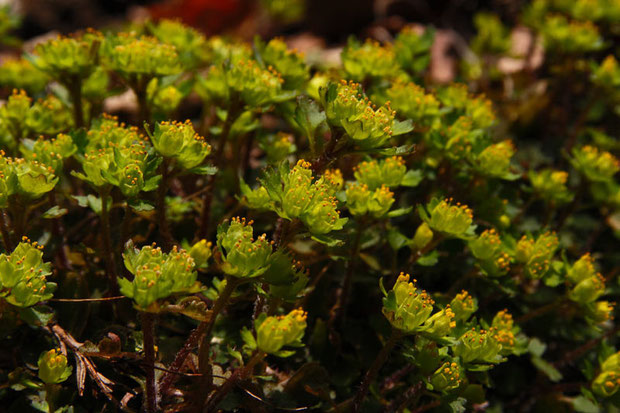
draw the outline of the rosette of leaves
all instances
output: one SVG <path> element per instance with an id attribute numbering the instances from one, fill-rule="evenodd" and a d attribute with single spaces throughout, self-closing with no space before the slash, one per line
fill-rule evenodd
<path id="1" fill-rule="evenodd" d="M 557 235 L 552 232 L 544 232 L 535 239 L 531 236 L 525 235 L 518 241 L 515 254 L 515 260 L 519 263 L 523 264 L 526 275 L 535 279 L 540 279 L 547 273 L 551 265 L 551 261 L 559 245 L 559 241 Z"/>
<path id="2" fill-rule="evenodd" d="M 202 286 L 196 281 L 197 275 L 194 260 L 187 251 L 174 246 L 170 253 L 164 253 L 158 246 L 146 246 L 139 249 L 130 245 L 123 255 L 125 267 L 134 276 L 132 281 L 124 278 L 118 278 L 118 283 L 122 294 L 133 300 L 136 306 L 140 311 L 151 312 L 157 312 L 159 308 L 158 301 L 165 299 L 175 294 L 199 292 Z"/>
<path id="3" fill-rule="evenodd" d="M 57 284 L 47 281 L 47 276 L 51 275 L 51 264 L 43 261 L 42 246 L 32 243 L 26 238 L 9 254 L 0 254 L 0 297 L 12 305 L 19 307 L 30 307 L 51 298 Z"/>
<path id="4" fill-rule="evenodd" d="M 388 79 L 396 77 L 400 74 L 400 67 L 396 59 L 396 54 L 391 45 L 382 46 L 377 42 L 369 39 L 365 42 L 361 43 L 353 37 L 350 37 L 346 46 L 341 53 L 343 68 L 347 78 L 354 81 L 361 82 L 371 79 L 387 78 Z"/>
<path id="5" fill-rule="evenodd" d="M 250 350 L 256 350 L 281 357 L 289 357 L 296 352 L 282 348 L 287 347 L 303 347 L 302 339 L 304 335 L 307 324 L 307 313 L 300 309 L 295 309 L 285 315 L 275 316 L 269 316 L 263 312 L 255 319 L 254 326 L 256 333 L 255 337 L 246 328 L 242 332 L 242 336 L 246 344 L 246 348 Z"/>
<path id="6" fill-rule="evenodd" d="M 509 269 L 511 259 L 503 244 L 499 235 L 495 229 L 484 230 L 477 238 L 468 241 L 468 245 L 472 254 L 478 260 L 478 264 L 485 274 L 492 276 L 501 276 L 506 274 Z"/>
<path id="7" fill-rule="evenodd" d="M 340 218 L 340 213 L 337 208 L 337 202 L 334 196 L 337 186 L 331 185 L 325 177 L 315 180 L 309 163 L 301 159 L 292 169 L 285 161 L 277 168 L 269 168 L 260 181 L 264 190 L 260 189 L 251 190 L 247 185 L 242 186 L 242 193 L 254 201 L 261 201 L 265 203 L 257 206 L 276 212 L 280 217 L 289 220 L 299 219 L 313 235 L 319 235 L 326 234 L 332 231 L 342 229 L 347 220 L 346 218 Z M 269 198 L 264 197 L 265 192 Z"/>
<path id="8" fill-rule="evenodd" d="M 5 60 L 0 67 L 0 85 L 6 87 L 25 90 L 28 94 L 33 95 L 43 92 L 50 79 L 45 73 L 38 69 L 28 60 L 24 58 L 17 59 L 11 58 Z"/>
<path id="9" fill-rule="evenodd" d="M 284 89 L 291 90 L 302 90 L 304 86 L 308 81 L 310 77 L 310 71 L 308 65 L 305 63 L 303 55 L 294 50 L 289 49 L 284 41 L 279 38 L 275 38 L 265 44 L 257 38 L 255 41 L 258 59 L 267 67 L 273 67 L 277 73 L 279 73 L 284 81 L 282 85 Z"/>
<path id="10" fill-rule="evenodd" d="M 325 109 L 327 121 L 331 126 L 343 128 L 353 144 L 365 150 L 374 149 L 384 146 L 394 137 L 410 132 L 413 128 L 410 121 L 400 122 L 395 119 L 395 113 L 388 104 L 377 108 L 363 93 L 360 85 L 353 82 L 347 82 L 343 80 L 339 84 L 331 83 L 326 87 L 320 90 L 322 103 Z"/>
<path id="11" fill-rule="evenodd" d="M 568 173 L 563 171 L 554 170 L 550 168 L 546 168 L 537 172 L 533 171 L 528 172 L 528 177 L 536 194 L 545 201 L 551 203 L 561 204 L 569 202 L 573 199 L 573 195 L 567 187 L 566 184 L 568 177 Z"/>
<path id="12" fill-rule="evenodd" d="M 156 123 L 153 133 L 149 134 L 154 148 L 163 157 L 171 159 L 184 171 L 191 171 L 199 166 L 211 152 L 211 146 L 206 142 L 204 138 L 197 134 L 191 122 L 187 120 L 184 122 L 168 121 Z M 207 167 L 207 172 L 211 171 Z"/>
<path id="13" fill-rule="evenodd" d="M 253 278 L 261 275 L 266 271 L 269 266 L 269 259 L 272 253 L 272 247 L 270 242 L 266 238 L 266 233 L 254 239 L 252 221 L 246 222 L 245 218 L 234 218 L 229 222 L 224 222 L 218 226 L 217 235 L 217 245 L 222 254 L 222 263 L 221 268 L 226 274 L 234 276 L 238 278 Z"/>
<path id="14" fill-rule="evenodd" d="M 432 230 L 450 238 L 459 238 L 466 239 L 471 238 L 474 234 L 475 225 L 472 225 L 473 217 L 473 211 L 465 205 L 459 203 L 453 204 L 451 199 L 440 200 L 435 198 L 424 207 L 418 205 L 418 212 L 422 220 L 427 223 Z"/>

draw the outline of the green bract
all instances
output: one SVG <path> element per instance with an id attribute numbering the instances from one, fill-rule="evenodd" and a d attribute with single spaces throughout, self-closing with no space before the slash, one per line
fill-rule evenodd
<path id="1" fill-rule="evenodd" d="M 154 24 L 149 24 L 148 29 L 159 41 L 173 45 L 176 49 L 180 59 L 183 63 L 183 66 L 191 69 L 199 66 L 204 63 L 207 59 L 206 39 L 200 32 L 179 22 L 174 20 L 163 19 Z"/>
<path id="2" fill-rule="evenodd" d="M 246 223 L 246 219 L 234 218 L 229 222 L 218 225 L 217 238 L 217 243 L 218 247 L 222 253 L 222 270 L 228 274 L 240 278 L 249 278 L 259 276 L 267 270 L 272 250 L 271 244 L 266 238 L 265 234 L 261 235 L 255 240 L 253 237 L 252 221 Z"/>
<path id="3" fill-rule="evenodd" d="M 368 39 L 363 45 L 353 38 L 350 38 L 348 44 L 343 50 L 341 55 L 343 64 L 343 68 L 348 78 L 355 81 L 363 81 L 369 78 L 389 78 L 397 76 L 400 72 L 400 68 L 396 60 L 396 55 L 393 49 L 390 45 L 382 46 L 377 42 Z"/>
<path id="4" fill-rule="evenodd" d="M 506 274 L 509 269 L 510 261 L 509 255 L 503 250 L 501 240 L 495 229 L 490 229 L 482 232 L 479 237 L 469 241 L 468 244 L 472 253 L 479 261 L 480 268 L 488 275 L 493 276 L 500 276 Z"/>
<path id="5" fill-rule="evenodd" d="M 133 281 L 123 278 L 118 278 L 121 293 L 134 301 L 137 307 L 142 311 L 156 312 L 158 309 L 157 300 L 165 299 L 174 294 L 195 292 L 200 290 L 200 284 L 196 282 L 197 275 L 194 260 L 185 250 L 174 247 L 170 253 L 164 253 L 160 248 L 153 246 L 146 246 L 140 249 L 130 246 L 123 255 L 125 267 L 134 276 Z"/>
<path id="6" fill-rule="evenodd" d="M 302 338 L 305 332 L 307 315 L 302 309 L 296 309 L 284 316 L 268 316 L 264 312 L 259 316 L 254 323 L 256 332 L 256 342 L 259 350 L 269 354 L 280 355 L 288 355 L 288 352 L 281 352 L 281 349 L 286 346 L 300 346 Z"/>
<path id="7" fill-rule="evenodd" d="M 434 391 L 449 391 L 458 388 L 463 383 L 463 379 L 461 377 L 461 367 L 455 362 L 446 362 L 438 368 L 433 374 L 430 379 Z"/>
<path id="8" fill-rule="evenodd" d="M 454 297 L 450 303 L 450 307 L 454 313 L 456 321 L 465 321 L 474 313 L 475 313 L 478 307 L 477 302 L 466 290 L 462 290 L 461 292 Z"/>
<path id="9" fill-rule="evenodd" d="M 51 275 L 51 264 L 43 262 L 42 246 L 37 245 L 37 243 L 30 243 L 26 237 L 9 255 L 4 254 L 0 254 L 0 297 L 4 298 L 8 303 L 18 307 L 29 307 L 51 298 L 56 287 L 55 283 L 47 282 L 46 277 Z"/>
<path id="10" fill-rule="evenodd" d="M 413 120 L 416 124 L 420 124 L 426 126 L 430 126 L 436 123 L 440 114 L 440 103 L 434 95 L 426 92 L 423 88 L 411 82 L 407 83 L 396 81 L 386 92 L 386 98 L 390 103 L 392 108 L 400 115 Z"/>
<path id="11" fill-rule="evenodd" d="M 385 216 L 394 202 L 394 194 L 389 190 L 387 186 L 383 186 L 371 192 L 365 184 L 354 183 L 347 186 L 346 194 L 347 200 L 347 206 L 352 215 L 369 215 L 375 218 L 379 218 Z"/>
<path id="12" fill-rule="evenodd" d="M 310 77 L 309 68 L 304 61 L 304 57 L 294 50 L 289 50 L 285 42 L 281 39 L 276 38 L 271 40 L 264 46 L 259 43 L 260 49 L 260 55 L 262 59 L 267 66 L 272 67 L 284 78 L 283 87 L 287 89 L 301 89 Z"/>
<path id="13" fill-rule="evenodd" d="M 53 168 L 54 172 L 57 174 L 62 170 L 63 160 L 72 156 L 77 150 L 77 148 L 70 136 L 65 134 L 60 134 L 55 138 L 49 139 L 40 138 L 35 141 L 31 149 L 22 148 L 22 151 L 26 159 L 38 161 Z"/>
<path id="14" fill-rule="evenodd" d="M 197 268 L 201 268 L 206 267 L 207 263 L 209 259 L 212 255 L 212 243 L 202 239 L 194 244 L 189 250 L 189 254 L 194 260 L 195 264 Z"/>
<path id="15" fill-rule="evenodd" d="M 380 161 L 373 160 L 371 161 L 364 161 L 355 166 L 354 171 L 354 176 L 358 182 L 367 186 L 369 190 L 373 191 L 384 186 L 390 188 L 400 186 L 405 178 L 407 170 L 404 161 L 401 157 L 390 157 Z"/>
<path id="16" fill-rule="evenodd" d="M 500 353 L 502 346 L 497 339 L 495 335 L 496 329 L 492 327 L 488 330 L 473 328 L 462 335 L 454 349 L 454 354 L 461 359 L 462 363 L 496 363 L 502 360 Z"/>
<path id="17" fill-rule="evenodd" d="M 72 367 L 67 365 L 67 357 L 59 351 L 61 350 L 53 349 L 41 354 L 38 360 L 38 376 L 45 384 L 54 384 L 63 382 L 68 379 L 72 372 Z"/>
<path id="18" fill-rule="evenodd" d="M 59 178 L 55 176 L 53 168 L 34 160 L 28 160 L 21 158 L 5 158 L 3 152 L 0 152 L 0 180 L 6 184 L 6 190 L 0 194 L 0 207 L 5 207 L 8 197 L 15 194 L 20 196 L 27 200 L 34 200 L 53 190 Z"/>
<path id="19" fill-rule="evenodd" d="M 200 165 L 211 152 L 211 146 L 204 139 L 196 133 L 191 122 L 188 119 L 185 123 L 175 122 L 163 122 L 156 124 L 151 138 L 153 146 L 158 153 L 165 157 L 174 159 L 179 166 L 185 170 L 189 170 Z"/>
<path id="20" fill-rule="evenodd" d="M 35 94 L 43 91 L 50 79 L 47 75 L 37 68 L 27 59 L 22 58 L 20 59 L 6 59 L 0 67 L 0 85 L 13 88 L 26 90 L 30 95 Z"/>
<path id="21" fill-rule="evenodd" d="M 475 160 L 475 164 L 478 171 L 487 176 L 501 178 L 511 178 L 510 165 L 511 159 L 515 152 L 515 148 L 511 141 L 504 141 L 487 147 L 478 154 Z"/>
<path id="22" fill-rule="evenodd" d="M 601 364 L 601 371 L 592 383 L 592 390 L 597 394 L 603 397 L 611 397 L 617 392 L 620 387 L 620 353 L 615 353 L 605 359 Z"/>

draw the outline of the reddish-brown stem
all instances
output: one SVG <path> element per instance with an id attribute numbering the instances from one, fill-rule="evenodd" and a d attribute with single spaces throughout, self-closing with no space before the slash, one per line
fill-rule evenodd
<path id="1" fill-rule="evenodd" d="M 114 256 L 111 244 L 111 231 L 109 218 L 108 201 L 109 193 L 106 191 L 100 191 L 101 203 L 101 231 L 104 254 L 104 259 L 106 268 L 107 276 L 109 280 L 110 293 L 113 295 L 118 295 L 118 287 L 116 279 L 116 268 Z"/>
<path id="2" fill-rule="evenodd" d="M 158 224 L 164 251 L 169 251 L 174 243 L 167 219 L 166 212 L 166 203 L 165 198 L 167 193 L 169 180 L 169 166 L 170 162 L 165 156 L 160 166 L 160 172 L 162 177 L 157 194 L 157 210 L 156 212 Z"/>
<path id="3" fill-rule="evenodd" d="M 146 376 L 146 382 L 145 386 L 146 390 L 146 395 L 144 405 L 144 410 L 148 413 L 153 413 L 157 411 L 157 395 L 154 370 L 155 355 L 154 344 L 154 321 L 155 315 L 147 312 L 140 312 L 143 336 L 144 360 L 144 365 Z"/>
<path id="4" fill-rule="evenodd" d="M 11 252 L 13 249 L 12 240 L 11 242 L 9 230 L 6 221 L 6 217 L 4 209 L 0 209 L 0 231 L 2 235 L 4 246 L 7 253 Z"/>

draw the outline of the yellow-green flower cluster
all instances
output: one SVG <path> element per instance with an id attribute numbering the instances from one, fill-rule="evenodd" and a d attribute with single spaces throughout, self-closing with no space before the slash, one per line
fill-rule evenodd
<path id="1" fill-rule="evenodd" d="M 559 14 L 550 14 L 545 16 L 544 22 L 538 28 L 542 35 L 545 45 L 548 50 L 555 51 L 561 53 L 581 53 L 595 51 L 603 47 L 603 40 L 596 25 L 589 21 L 576 21 L 568 19 L 567 17 Z"/>
<path id="2" fill-rule="evenodd" d="M 35 94 L 43 91 L 50 79 L 45 73 L 33 66 L 31 62 L 23 58 L 19 59 L 10 58 L 5 60 L 0 68 L 0 85 L 13 88 L 26 90 L 30 94 Z"/>
<path id="3" fill-rule="evenodd" d="M 585 145 L 585 146 L 573 148 L 571 162 L 574 168 L 584 175 L 589 180 L 595 182 L 609 182 L 620 169 L 620 161 L 609 152 L 600 150 L 596 146 Z"/>
<path id="4" fill-rule="evenodd" d="M 161 19 L 155 24 L 148 25 L 149 30 L 160 42 L 170 44 L 175 47 L 184 67 L 189 68 L 196 68 L 205 62 L 208 59 L 206 46 L 207 42 L 204 36 L 198 31 L 175 20 L 165 19 Z"/>
<path id="5" fill-rule="evenodd" d="M 389 45 L 382 46 L 377 42 L 369 39 L 361 45 L 357 40 L 351 39 L 341 53 L 342 62 L 344 70 L 348 78 L 355 81 L 363 81 L 370 78 L 391 78 L 396 76 L 400 73 L 400 68 L 393 48 Z"/>
<path id="6" fill-rule="evenodd" d="M 112 144 L 119 147 L 126 147 L 135 144 L 144 144 L 149 141 L 145 136 L 140 134 L 137 126 L 129 126 L 119 122 L 117 118 L 110 115 L 104 114 L 101 118 L 94 120 L 90 129 L 87 133 L 87 142 L 85 150 L 87 152 L 95 151 L 101 149 L 106 148 Z"/>
<path id="7" fill-rule="evenodd" d="M 620 86 L 620 66 L 614 55 L 609 55 L 603 60 L 601 64 L 593 68 L 592 76 L 591 79 L 594 84 L 605 89 L 607 89 L 613 92 L 617 91 Z"/>
<path id="8" fill-rule="evenodd" d="M 341 81 L 335 91 L 335 96 L 331 96 L 331 88 L 328 87 L 324 98 L 327 120 L 333 125 L 344 128 L 349 137 L 359 146 L 364 149 L 378 148 L 388 142 L 394 133 L 393 128 L 395 113 L 388 104 L 377 108 L 363 93 L 359 84 L 352 82 Z"/>
<path id="9" fill-rule="evenodd" d="M 68 379 L 72 372 L 72 367 L 68 365 L 66 356 L 61 353 L 59 349 L 53 349 L 42 353 L 40 356 L 37 363 L 39 369 L 38 372 L 38 376 L 45 384 L 55 384 L 63 382 Z"/>
<path id="10" fill-rule="evenodd" d="M 346 191 L 347 206 L 352 215 L 357 216 L 369 215 L 375 218 L 380 218 L 385 216 L 394 202 L 394 195 L 385 184 L 371 192 L 366 184 L 355 182 L 348 184 Z"/>
<path id="11" fill-rule="evenodd" d="M 480 267 L 487 275 L 494 276 L 500 276 L 506 274 L 510 265 L 510 256 L 503 250 L 501 240 L 495 229 L 484 230 L 477 238 L 469 241 L 468 245 L 472 253 L 478 260 Z"/>
<path id="12" fill-rule="evenodd" d="M 63 160 L 68 158 L 77 152 L 77 148 L 70 136 L 65 134 L 60 134 L 55 137 L 56 138 L 48 139 L 41 137 L 35 141 L 31 149 L 22 149 L 25 158 L 29 160 L 36 160 L 52 168 L 56 174 L 62 170 Z"/>
<path id="13" fill-rule="evenodd" d="M 431 126 L 437 119 L 440 114 L 440 103 L 432 93 L 427 93 L 422 87 L 410 82 L 395 81 L 386 92 L 386 96 L 390 103 L 392 108 L 397 111 L 399 115 L 412 120 L 417 124 Z"/>
<path id="14" fill-rule="evenodd" d="M 429 225 L 432 230 L 443 234 L 450 237 L 463 238 L 469 236 L 470 228 L 472 226 L 473 216 L 472 210 L 465 205 L 461 205 L 459 202 L 452 204 L 452 199 L 446 199 L 442 200 L 434 199 L 427 205 L 426 209 L 419 207 L 420 217 Z"/>
<path id="15" fill-rule="evenodd" d="M 176 163 L 184 170 L 188 170 L 200 165 L 203 161 L 211 152 L 211 146 L 205 142 L 204 138 L 198 135 L 190 121 L 187 120 L 183 123 L 174 121 L 168 123 L 168 121 L 157 123 L 151 138 L 153 146 L 158 153 L 165 157 L 175 159 Z"/>
<path id="16" fill-rule="evenodd" d="M 4 157 L 4 152 L 0 151 L 0 193 L 0 207 L 6 207 L 9 197 L 13 195 L 18 195 L 28 200 L 34 200 L 39 198 L 53 189 L 58 181 L 58 177 L 55 176 L 53 168 L 34 160 L 28 160 L 21 158 L 12 158 Z"/>
<path id="17" fill-rule="evenodd" d="M 354 176 L 358 182 L 367 186 L 369 190 L 373 191 L 383 186 L 390 188 L 401 185 L 407 171 L 404 160 L 400 157 L 394 156 L 379 161 L 375 160 L 367 161 L 363 161 L 354 167 Z"/>
<path id="18" fill-rule="evenodd" d="M 434 391 L 449 391 L 458 388 L 463 382 L 462 374 L 460 365 L 455 362 L 445 362 L 434 372 L 430 379 L 430 381 Z"/>
<path id="19" fill-rule="evenodd" d="M 545 232 L 535 239 L 530 236 L 525 235 L 517 242 L 515 257 L 516 261 L 524 265 L 524 270 L 527 276 L 536 279 L 542 278 L 548 271 L 553 257 L 559 245 L 559 241 L 557 235 L 552 232 Z"/>
<path id="20" fill-rule="evenodd" d="M 144 142 L 140 142 L 128 146 L 120 147 L 110 143 L 107 148 L 103 148 L 84 154 L 82 162 L 83 173 L 72 171 L 72 175 L 87 182 L 99 191 L 106 191 L 112 186 L 118 187 L 126 198 L 134 198 L 141 191 L 150 191 L 156 189 L 160 176 L 154 176 L 156 163 L 150 155 Z"/>
<path id="21" fill-rule="evenodd" d="M 147 96 L 147 99 L 155 110 L 168 114 L 174 111 L 180 103 L 183 97 L 182 93 L 178 88 L 173 85 L 162 85 L 158 78 L 154 78 L 148 83 L 146 92 Z"/>
<path id="22" fill-rule="evenodd" d="M 601 363 L 601 371 L 592 383 L 592 388 L 593 392 L 602 397 L 611 397 L 617 392 L 620 387 L 620 351 L 610 356 Z"/>
<path id="23" fill-rule="evenodd" d="M 9 303 L 18 307 L 29 307 L 51 298 L 56 287 L 55 283 L 47 282 L 47 276 L 51 275 L 51 264 L 43 262 L 42 246 L 30 241 L 25 237 L 10 254 L 0 254 L 0 296 Z"/>
<path id="24" fill-rule="evenodd" d="M 563 203 L 571 201 L 573 197 L 572 193 L 568 189 L 566 185 L 568 173 L 563 171 L 559 171 L 548 168 L 537 172 L 535 171 L 530 171 L 528 176 L 535 192 L 543 199 L 548 202 Z"/>
<path id="25" fill-rule="evenodd" d="M 515 148 L 513 144 L 509 139 L 495 144 L 490 145 L 480 152 L 475 159 L 475 164 L 478 171 L 483 174 L 490 177 L 504 178 L 511 177 L 510 165 L 511 159 L 515 152 Z"/>
<path id="26" fill-rule="evenodd" d="M 593 302 L 605 292 L 605 280 L 601 274 L 595 270 L 593 260 L 590 254 L 586 253 L 568 269 L 566 277 L 572 287 L 568 293 L 568 297 L 575 302 L 582 304 L 589 304 Z"/>
<path id="27" fill-rule="evenodd" d="M 225 273 L 239 278 L 249 278 L 258 276 L 264 273 L 267 269 L 269 265 L 268 261 L 272 252 L 272 245 L 266 238 L 266 233 L 254 239 L 252 221 L 246 222 L 245 218 L 240 218 L 236 217 L 229 222 L 227 221 L 219 226 L 217 232 L 217 244 L 222 254 L 222 258 L 223 264 L 220 266 Z"/>
<path id="28" fill-rule="evenodd" d="M 420 33 L 414 28 L 408 26 L 399 32 L 394 41 L 393 48 L 396 58 L 402 69 L 406 70 L 409 74 L 417 74 L 426 69 L 430 62 L 430 50 L 434 40 L 434 29 L 426 28 L 424 32 Z"/>
<path id="29" fill-rule="evenodd" d="M 455 315 L 455 321 L 466 321 L 472 314 L 476 312 L 477 308 L 477 302 L 466 290 L 462 290 L 461 292 L 454 297 L 450 303 L 450 307 Z"/>
<path id="30" fill-rule="evenodd" d="M 502 346 L 497 339 L 496 334 L 496 330 L 493 326 L 489 330 L 479 329 L 474 327 L 465 333 L 459 338 L 457 345 L 453 347 L 455 355 L 460 358 L 463 363 L 496 363 L 502 360 L 500 354 Z"/>
<path id="31" fill-rule="evenodd" d="M 266 46 L 261 51 L 261 57 L 266 65 L 272 67 L 281 75 L 284 80 L 283 85 L 286 89 L 301 89 L 310 77 L 309 66 L 305 63 L 303 55 L 294 50 L 290 50 L 282 39 L 278 38 L 274 38 L 268 42 Z"/>
<path id="32" fill-rule="evenodd" d="M 294 143 L 294 138 L 292 135 L 282 132 L 280 132 L 274 135 L 268 135 L 261 141 L 260 146 L 265 152 L 267 157 L 267 161 L 272 164 L 275 164 L 286 159 L 290 155 L 294 153 L 296 149 L 296 145 Z"/>
<path id="33" fill-rule="evenodd" d="M 490 100 L 486 99 L 483 95 L 477 96 L 470 95 L 466 85 L 462 84 L 453 84 L 438 91 L 437 96 L 445 108 L 455 111 L 459 114 L 466 116 L 470 119 L 474 128 L 485 129 L 491 126 L 495 121 L 496 117 Z"/>
<path id="34" fill-rule="evenodd" d="M 410 334 L 414 333 L 423 329 L 423 325 L 429 318 L 433 310 L 434 301 L 425 290 L 419 290 L 416 284 L 417 280 L 410 281 L 410 275 L 401 273 L 398 278 L 392 289 L 383 300 L 383 307 L 382 311 L 392 326 L 405 333 Z"/>
<path id="35" fill-rule="evenodd" d="M 506 53 L 510 48 L 511 44 L 508 29 L 502 23 L 498 16 L 494 14 L 481 12 L 474 15 L 474 24 L 476 27 L 477 33 L 471 42 L 471 46 L 474 51 L 479 54 L 493 54 L 498 55 Z"/>
<path id="36" fill-rule="evenodd" d="M 494 330 L 496 340 L 501 344 L 502 348 L 500 353 L 503 355 L 513 354 L 517 343 L 515 335 L 519 331 L 518 327 L 514 325 L 514 321 L 512 315 L 505 309 L 498 312 L 494 317 L 492 321 L 492 327 Z"/>
<path id="37" fill-rule="evenodd" d="M 66 129 L 71 125 L 70 114 L 58 99 L 51 95 L 32 104 L 32 99 L 22 90 L 13 90 L 6 103 L 0 109 L 0 123 L 13 138 L 15 142 L 23 138 L 44 134 L 54 134 Z"/>
<path id="38" fill-rule="evenodd" d="M 282 87 L 284 80 L 281 75 L 271 67 L 264 69 L 256 61 L 249 59 L 239 59 L 226 64 L 212 66 L 205 77 L 199 77 L 196 87 L 196 91 L 204 100 L 222 103 L 228 103 L 235 100 L 239 100 L 250 107 L 257 108 L 291 98 L 293 95 L 283 92 Z"/>
<path id="39" fill-rule="evenodd" d="M 305 332 L 306 326 L 307 313 L 300 308 L 293 310 L 285 316 L 268 316 L 263 313 L 255 320 L 256 337 L 256 341 L 258 349 L 268 354 L 278 355 L 284 346 L 299 346 Z"/>
<path id="40" fill-rule="evenodd" d="M 130 82 L 176 74 L 182 70 L 176 48 L 170 44 L 162 43 L 152 36 L 138 36 L 134 33 L 119 33 L 106 39 L 102 51 L 102 56 L 105 66 L 116 72 L 126 80 Z"/>
<path id="41" fill-rule="evenodd" d="M 99 50 L 102 40 L 102 35 L 94 31 L 88 31 L 86 34 L 69 37 L 59 36 L 56 38 L 37 45 L 34 50 L 34 65 L 54 78 L 65 84 L 73 82 L 77 79 L 85 79 L 94 71 L 98 62 Z"/>
<path id="42" fill-rule="evenodd" d="M 197 275 L 194 260 L 187 251 L 174 247 L 170 253 L 165 253 L 153 243 L 153 246 L 146 246 L 141 249 L 130 247 L 123 253 L 125 267 L 134 277 L 132 281 L 120 277 L 118 281 L 121 293 L 132 300 L 141 311 L 157 311 L 156 301 L 166 298 L 174 294 L 193 291 L 198 289 L 199 285 L 196 281 Z"/>

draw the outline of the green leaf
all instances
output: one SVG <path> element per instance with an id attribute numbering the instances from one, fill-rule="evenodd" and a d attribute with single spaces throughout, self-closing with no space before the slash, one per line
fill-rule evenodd
<path id="1" fill-rule="evenodd" d="M 311 235 L 311 238 L 316 241 L 329 247 L 333 247 L 338 246 L 344 244 L 344 241 L 322 234 L 313 234 L 315 235 Z"/>
<path id="2" fill-rule="evenodd" d="M 579 396 L 574 398 L 572 402 L 573 407 L 577 412 L 584 413 L 597 413 L 601 411 L 598 405 L 584 396 Z"/>
<path id="3" fill-rule="evenodd" d="M 134 211 L 139 212 L 145 212 L 154 210 L 155 208 L 153 205 L 148 202 L 144 200 L 136 199 L 131 199 L 133 200 L 128 200 L 128 204 Z"/>
<path id="4" fill-rule="evenodd" d="M 546 375 L 553 382 L 557 382 L 561 380 L 563 376 L 552 364 L 537 356 L 531 356 L 531 360 L 535 367 Z"/>
<path id="5" fill-rule="evenodd" d="M 201 166 L 195 167 L 187 171 L 187 173 L 201 175 L 213 175 L 217 173 L 218 172 L 218 168 L 214 166 L 208 165 L 205 165 Z"/>
<path id="6" fill-rule="evenodd" d="M 400 184 L 401 186 L 410 187 L 416 187 L 422 181 L 423 177 L 422 171 L 418 170 L 408 170 Z"/>
<path id="7" fill-rule="evenodd" d="M 396 251 L 408 244 L 408 243 L 412 241 L 395 228 L 393 227 L 388 230 L 387 237 L 388 242 L 392 248 Z"/>
<path id="8" fill-rule="evenodd" d="M 58 218 L 67 214 L 68 210 L 64 208 L 60 208 L 59 206 L 53 206 L 53 207 L 49 209 L 42 214 L 42 217 L 46 219 L 53 219 Z"/>
<path id="9" fill-rule="evenodd" d="M 322 146 L 323 142 L 316 142 L 316 131 L 321 125 L 326 122 L 326 117 L 325 112 L 321 110 L 318 104 L 314 100 L 307 96 L 299 96 L 297 99 L 297 106 L 295 110 L 294 119 L 297 123 L 299 127 L 307 137 L 313 154 L 317 154 L 317 152 Z"/>
<path id="10" fill-rule="evenodd" d="M 423 256 L 419 258 L 416 262 L 418 264 L 422 266 L 434 266 L 438 261 L 439 256 L 439 252 L 436 250 L 434 250 Z"/>
<path id="11" fill-rule="evenodd" d="M 414 128 L 412 121 L 413 120 L 407 119 L 409 120 L 401 121 L 394 121 L 392 128 L 393 134 L 392 132 L 392 136 L 396 136 L 404 134 L 412 131 Z"/>
<path id="12" fill-rule="evenodd" d="M 409 214 L 413 209 L 413 207 L 407 207 L 405 208 L 401 208 L 388 212 L 387 216 L 391 218 L 397 217 Z"/>
<path id="13" fill-rule="evenodd" d="M 409 145 L 405 145 L 397 147 L 392 147 L 380 149 L 376 151 L 381 155 L 386 156 L 402 156 L 411 154 L 415 151 L 415 147 L 414 143 Z M 373 152 L 372 150 L 367 152 Z"/>
<path id="14" fill-rule="evenodd" d="M 38 305 L 36 306 L 21 308 L 18 311 L 21 319 L 28 324 L 32 326 L 43 326 L 48 324 L 53 318 L 55 314 L 52 308 L 45 305 Z"/>

